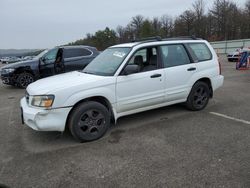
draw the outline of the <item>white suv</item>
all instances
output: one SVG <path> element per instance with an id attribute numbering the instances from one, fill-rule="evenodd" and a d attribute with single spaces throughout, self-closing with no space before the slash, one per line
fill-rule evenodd
<path id="1" fill-rule="evenodd" d="M 58 131 L 63 132 L 67 126 L 75 138 L 80 141 L 91 141 L 99 138 L 104 135 L 112 121 L 116 122 L 119 117 L 174 104 L 185 102 L 188 109 L 193 110 L 201 110 L 206 107 L 215 90 L 223 85 L 224 78 L 221 74 L 220 65 L 216 54 L 208 42 L 203 40 L 183 38 L 167 39 L 162 40 L 158 38 L 147 40 L 113 46 L 107 49 L 96 58 L 82 71 L 77 71 L 59 75 L 39 80 L 28 86 L 25 97 L 21 100 L 21 105 L 23 122 L 33 129 L 40 131 Z"/>

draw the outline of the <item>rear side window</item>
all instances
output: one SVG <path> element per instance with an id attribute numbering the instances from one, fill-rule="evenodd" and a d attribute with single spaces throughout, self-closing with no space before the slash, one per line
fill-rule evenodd
<path id="1" fill-rule="evenodd" d="M 161 46 L 162 55 L 164 64 L 164 67 L 171 67 L 183 65 L 191 63 L 188 55 L 183 45 L 181 44 L 173 44 L 175 45 L 171 45 Z"/>
<path id="2" fill-rule="evenodd" d="M 188 45 L 192 50 L 196 56 L 199 62 L 204 61 L 210 60 L 212 59 L 212 55 L 209 49 L 205 43 L 190 43 L 192 44 L 188 44 Z"/>
<path id="3" fill-rule="evenodd" d="M 65 49 L 64 52 L 64 57 L 67 58 L 79 57 L 84 56 L 88 56 L 92 55 L 92 52 L 89 50 L 82 48 L 74 48 L 70 49 Z"/>

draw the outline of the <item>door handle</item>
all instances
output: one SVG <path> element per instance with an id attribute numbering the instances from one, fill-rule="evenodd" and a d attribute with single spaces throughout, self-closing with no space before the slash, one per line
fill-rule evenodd
<path id="1" fill-rule="evenodd" d="M 197 69 L 194 67 L 190 67 L 192 68 L 187 69 L 187 71 L 195 71 Z"/>
<path id="2" fill-rule="evenodd" d="M 150 77 L 152 78 L 157 78 L 163 76 L 160 74 L 155 74 Z"/>

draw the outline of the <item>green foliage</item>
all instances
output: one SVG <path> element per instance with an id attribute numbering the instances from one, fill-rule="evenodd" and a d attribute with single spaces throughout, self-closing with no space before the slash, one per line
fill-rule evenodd
<path id="1" fill-rule="evenodd" d="M 174 19 L 170 15 L 165 15 L 159 18 L 148 19 L 140 15 L 133 17 L 129 23 L 124 27 L 119 25 L 115 31 L 107 27 L 103 30 L 99 30 L 94 34 L 87 34 L 85 38 L 69 44 L 74 45 L 88 45 L 97 47 L 98 50 L 103 50 L 112 45 L 119 43 L 129 42 L 135 39 L 156 36 L 160 36 L 164 38 L 169 37 L 194 35 L 211 41 L 220 40 L 227 40 L 243 38 L 250 38 L 250 0 L 246 0 L 245 7 L 241 8 L 231 0 L 214 0 L 212 8 L 206 11 L 205 3 L 204 0 L 196 0 L 189 9 L 185 11 L 178 17 Z"/>
<path id="2" fill-rule="evenodd" d="M 118 38 L 115 31 L 110 29 L 107 26 L 104 30 L 100 30 L 95 33 L 94 35 L 88 34 L 87 35 L 84 39 L 81 39 L 69 44 L 70 45 L 86 45 L 98 47 L 96 48 L 101 51 L 107 48 L 108 47 L 118 43 Z"/>

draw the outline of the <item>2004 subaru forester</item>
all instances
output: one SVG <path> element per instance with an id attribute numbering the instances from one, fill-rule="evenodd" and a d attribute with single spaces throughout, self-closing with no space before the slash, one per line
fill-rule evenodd
<path id="1" fill-rule="evenodd" d="M 76 71 L 40 80 L 28 86 L 25 97 L 21 100 L 22 118 L 27 125 L 35 130 L 42 131 L 64 131 L 66 126 L 68 126 L 73 136 L 80 141 L 91 141 L 99 138 L 103 136 L 109 127 L 111 120 L 116 121 L 119 117 L 144 111 L 177 103 L 181 103 L 185 102 L 188 109 L 193 110 L 201 110 L 206 107 L 215 90 L 223 85 L 224 78 L 221 74 L 220 65 L 215 52 L 208 42 L 200 39 L 183 38 L 167 39 L 162 40 L 158 38 L 154 40 L 147 40 L 113 46 L 107 49 L 90 63 L 83 71 L 79 72 Z"/>

